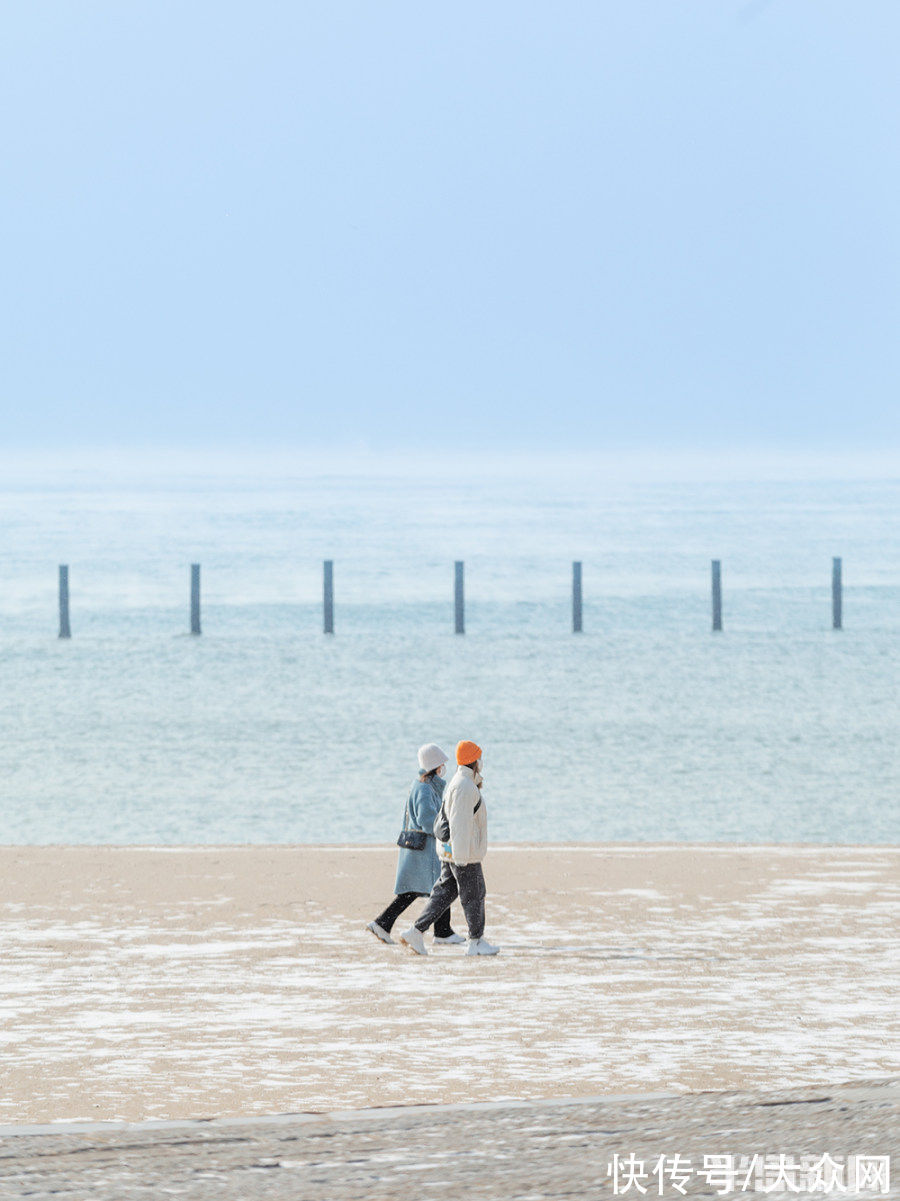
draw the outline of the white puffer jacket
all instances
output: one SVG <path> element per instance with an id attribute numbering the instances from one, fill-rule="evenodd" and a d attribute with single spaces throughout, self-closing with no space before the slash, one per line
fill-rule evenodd
<path id="1" fill-rule="evenodd" d="M 460 766 L 445 788 L 443 799 L 443 808 L 450 826 L 449 850 L 446 844 L 438 844 L 438 851 L 441 858 L 459 865 L 478 863 L 484 859 L 487 851 L 487 822 L 486 809 L 479 790 L 480 776 L 476 777 L 472 767 Z"/>

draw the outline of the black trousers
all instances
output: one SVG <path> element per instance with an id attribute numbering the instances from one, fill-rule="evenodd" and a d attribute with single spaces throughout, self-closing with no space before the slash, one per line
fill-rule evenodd
<path id="1" fill-rule="evenodd" d="M 397 896 L 374 921 L 386 931 L 390 932 L 398 917 L 418 898 L 425 895 L 415 892 L 407 892 Z M 434 923 L 434 934 L 438 937 L 449 937 L 453 932 L 450 919 L 450 910 L 449 905 Z"/>

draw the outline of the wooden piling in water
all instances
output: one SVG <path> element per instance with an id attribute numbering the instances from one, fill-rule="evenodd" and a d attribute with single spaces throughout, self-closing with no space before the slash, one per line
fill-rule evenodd
<path id="1" fill-rule="evenodd" d="M 454 594 L 455 622 L 455 634 L 465 634 L 464 576 L 464 561 L 455 561 Z"/>
<path id="2" fill-rule="evenodd" d="M 69 572 L 68 565 L 59 565 L 59 638 L 71 639 L 71 632 L 69 610 Z"/>
<path id="3" fill-rule="evenodd" d="M 832 572 L 832 606 L 833 630 L 842 630 L 842 557 L 834 557 Z"/>
<path id="4" fill-rule="evenodd" d="M 722 631 L 722 597 L 721 574 L 721 560 L 712 560 L 712 631 Z"/>
<path id="5" fill-rule="evenodd" d="M 200 579 L 200 564 L 191 564 L 191 585 L 190 608 L 191 635 L 201 635 Z"/>
<path id="6" fill-rule="evenodd" d="M 574 561 L 572 565 L 573 570 L 572 579 L 572 610 L 573 632 L 582 632 L 582 561 Z"/>
<path id="7" fill-rule="evenodd" d="M 333 560 L 326 560 L 323 564 L 323 616 L 324 620 L 323 627 L 325 634 L 334 634 L 334 597 L 333 574 Z"/>

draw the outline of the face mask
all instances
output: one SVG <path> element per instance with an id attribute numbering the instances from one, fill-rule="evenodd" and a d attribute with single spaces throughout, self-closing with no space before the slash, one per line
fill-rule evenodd
<path id="1" fill-rule="evenodd" d="M 436 776 L 440 777 L 444 777 L 445 773 L 445 767 L 442 765 L 436 769 Z"/>
<path id="2" fill-rule="evenodd" d="M 480 774 L 482 772 L 483 764 L 483 759 L 479 758 L 476 763 L 475 771 Z"/>

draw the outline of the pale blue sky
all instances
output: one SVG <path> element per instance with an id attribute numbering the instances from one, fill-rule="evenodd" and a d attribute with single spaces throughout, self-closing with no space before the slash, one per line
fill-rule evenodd
<path id="1" fill-rule="evenodd" d="M 0 400 L 6 445 L 171 445 L 413 447 L 732 447 L 866 448 L 899 445 L 898 164 L 900 6 L 893 0 L 647 0 L 432 4 L 202 0 L 10 0 L 4 6 L 0 67 L 3 263 L 0 297 Z"/>

